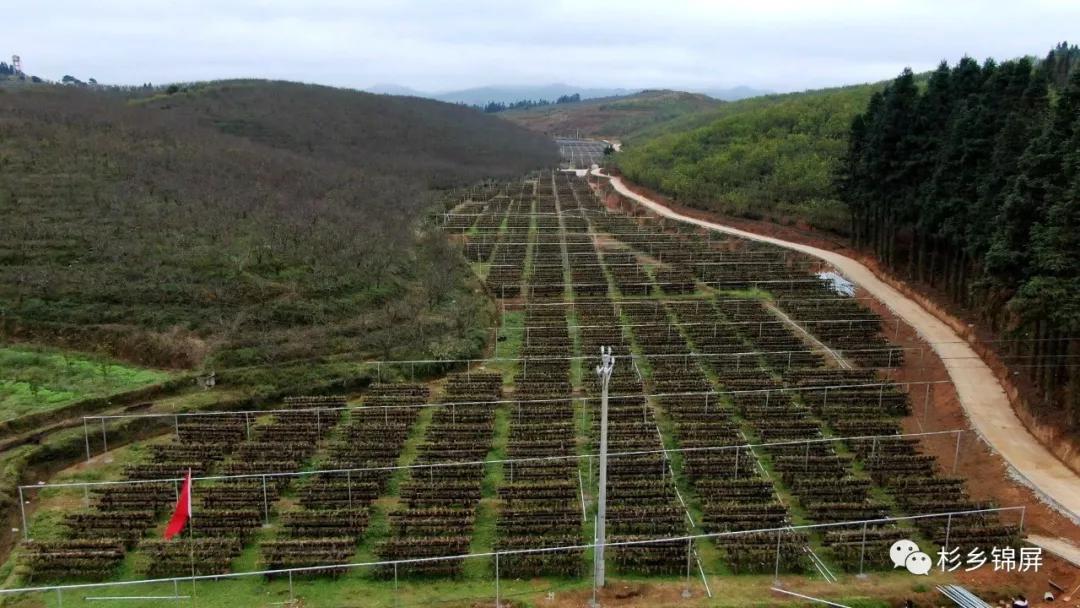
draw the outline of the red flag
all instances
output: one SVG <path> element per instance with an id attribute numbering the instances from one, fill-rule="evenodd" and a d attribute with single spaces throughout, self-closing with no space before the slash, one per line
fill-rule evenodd
<path id="1" fill-rule="evenodd" d="M 192 515 L 192 502 L 191 498 L 192 490 L 192 479 L 191 470 L 189 469 L 185 477 L 184 482 L 177 500 L 174 512 L 168 523 L 164 533 L 164 537 L 167 541 L 182 531 Z"/>

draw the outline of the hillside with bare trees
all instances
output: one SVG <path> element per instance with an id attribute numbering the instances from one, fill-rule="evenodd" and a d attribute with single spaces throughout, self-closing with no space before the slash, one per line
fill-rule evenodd
<path id="1" fill-rule="evenodd" d="M 0 336 L 101 351 L 146 365 L 181 368 L 246 366 L 350 353 L 395 356 L 468 352 L 480 343 L 469 325 L 483 315 L 446 314 L 484 306 L 469 286 L 466 263 L 422 219 L 439 197 L 435 189 L 491 177 L 519 175 L 529 168 L 555 162 L 555 145 L 538 135 L 467 108 L 431 101 L 287 83 L 240 81 L 202 84 L 155 96 L 44 86 L 0 92 Z"/>

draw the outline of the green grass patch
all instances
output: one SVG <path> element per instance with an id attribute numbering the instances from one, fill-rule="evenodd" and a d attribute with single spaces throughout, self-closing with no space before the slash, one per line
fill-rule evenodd
<path id="1" fill-rule="evenodd" d="M 757 288 L 747 288 L 749 289 L 731 290 L 720 290 L 717 295 L 721 299 L 742 299 L 765 300 L 772 300 L 772 296 L 770 292 Z"/>
<path id="2" fill-rule="evenodd" d="M 517 371 L 518 363 L 515 359 L 520 356 L 525 336 L 524 323 L 525 314 L 523 310 L 507 311 L 502 314 L 494 355 L 498 359 L 507 359 L 490 362 L 487 366 L 502 373 L 504 384 L 512 383 L 514 375 Z"/>
<path id="3" fill-rule="evenodd" d="M 24 346 L 2 346 L 0 350 L 0 410 L 0 420 L 7 420 L 28 414 L 56 408 L 87 398 L 102 397 L 139 388 L 166 380 L 171 376 L 168 372 L 135 367 L 109 359 L 81 353 Z"/>

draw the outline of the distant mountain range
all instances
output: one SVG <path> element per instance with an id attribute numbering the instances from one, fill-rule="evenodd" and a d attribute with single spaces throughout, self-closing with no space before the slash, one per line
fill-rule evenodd
<path id="1" fill-rule="evenodd" d="M 417 97 L 432 98 L 430 94 L 405 86 L 398 85 L 390 83 L 378 84 L 359 89 L 370 93 L 390 95 L 409 96 Z"/>
<path id="2" fill-rule="evenodd" d="M 412 96 L 429 98 L 451 103 L 462 103 L 468 105 L 485 105 L 491 102 L 510 103 L 522 100 L 538 100 L 542 99 L 553 101 L 561 96 L 579 94 L 582 100 L 589 99 L 630 95 L 645 89 L 580 87 L 561 83 L 531 86 L 501 85 L 485 86 L 445 92 L 426 92 L 395 84 L 389 83 L 375 85 L 362 89 L 369 92 L 383 94 Z M 689 91 L 704 94 L 717 99 L 730 101 L 767 94 L 770 92 L 743 86 L 730 88 L 696 89 Z"/>
<path id="3" fill-rule="evenodd" d="M 773 94 L 773 91 L 758 89 L 746 86 L 735 86 L 737 87 L 723 88 L 701 89 L 691 89 L 687 92 L 700 93 L 724 101 L 734 101 L 754 97 Z"/>

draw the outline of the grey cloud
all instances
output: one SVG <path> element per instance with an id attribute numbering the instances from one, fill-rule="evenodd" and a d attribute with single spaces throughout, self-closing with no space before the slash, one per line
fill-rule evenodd
<path id="1" fill-rule="evenodd" d="M 1080 3 L 1050 0 L 1031 2 L 943 2 L 887 0 L 882 2 L 762 0 L 753 3 L 685 0 L 645 1 L 464 0 L 455 2 L 408 0 L 274 2 L 220 1 L 163 2 L 54 0 L 5 9 L 5 52 L 19 52 L 29 72 L 56 79 L 67 73 L 114 83 L 166 82 L 244 76 L 293 79 L 355 88 L 387 81 L 425 90 L 561 81 L 593 86 L 638 88 L 651 86 L 694 87 L 743 85 L 790 90 L 889 78 L 904 66 L 927 70 L 943 59 L 954 61 L 964 54 L 1005 58 L 1040 53 L 1072 34 L 1080 20 Z"/>

